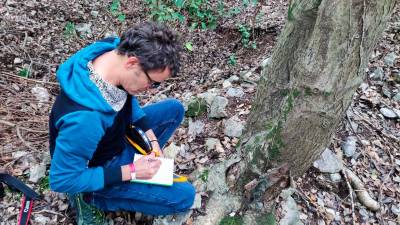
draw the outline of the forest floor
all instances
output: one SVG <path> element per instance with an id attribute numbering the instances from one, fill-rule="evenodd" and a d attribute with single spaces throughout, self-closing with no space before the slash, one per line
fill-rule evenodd
<path id="1" fill-rule="evenodd" d="M 49 188 L 48 173 L 50 162 L 48 147 L 48 115 L 59 89 L 55 76 L 56 68 L 77 50 L 94 41 L 112 35 L 119 35 L 130 25 L 150 19 L 151 11 L 144 1 L 113 1 L 63 0 L 21 1 L 5 0 L 0 3 L 0 168 L 19 178 L 44 197 L 35 203 L 30 224 L 74 224 L 74 213 L 68 205 L 65 195 L 53 192 Z M 295 180 L 296 189 L 291 190 L 291 196 L 281 196 L 276 201 L 275 217 L 283 224 L 292 215 L 304 224 L 400 224 L 400 10 L 398 6 L 375 50 L 365 73 L 366 79 L 357 91 L 343 121 L 323 156 L 332 156 L 357 175 L 369 195 L 379 203 L 379 209 L 375 212 L 367 209 L 356 197 L 357 190 L 350 189 L 349 180 L 339 168 L 324 167 L 331 162 L 321 159 L 303 176 Z M 261 70 L 271 54 L 287 15 L 287 1 L 273 0 L 253 5 L 250 1 L 229 1 L 215 14 L 218 24 L 214 30 L 190 29 L 192 22 L 168 22 L 181 36 L 184 48 L 180 75 L 167 81 L 156 91 L 149 91 L 138 96 L 144 105 L 170 96 L 179 99 L 187 105 L 195 96 L 218 95 L 228 100 L 224 118 L 209 119 L 210 111 L 192 118 L 187 117 L 167 147 L 167 151 L 175 157 L 177 173 L 188 175 L 192 181 L 206 178 L 206 174 L 200 177 L 192 177 L 193 172 L 222 161 L 234 151 L 239 138 L 225 131 L 228 121 L 235 116 L 233 130 L 246 121 Z M 0 225 L 16 224 L 22 195 L 6 188 L 5 196 L 0 202 Z M 138 213 L 117 212 L 107 214 L 112 224 L 151 224 L 158 219 Z M 191 216 L 185 218 L 185 224 L 192 224 L 197 216 L 206 213 L 207 193 L 199 192 Z M 216 8 L 218 1 L 209 1 Z M 238 216 L 231 212 L 232 219 Z"/>

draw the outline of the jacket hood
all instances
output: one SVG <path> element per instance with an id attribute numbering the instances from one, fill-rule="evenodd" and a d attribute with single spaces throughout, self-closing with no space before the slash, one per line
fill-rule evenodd
<path id="1" fill-rule="evenodd" d="M 115 112 L 106 101 L 97 87 L 89 78 L 89 70 L 87 66 L 88 62 L 93 60 L 104 53 L 115 49 L 120 42 L 120 38 L 109 38 L 104 40 L 95 42 L 80 50 L 63 63 L 58 69 L 56 74 L 62 90 L 70 99 L 79 104 L 90 109 L 102 112 Z"/>

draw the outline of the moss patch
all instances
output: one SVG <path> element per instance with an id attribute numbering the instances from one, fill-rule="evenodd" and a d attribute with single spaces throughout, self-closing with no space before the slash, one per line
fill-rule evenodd
<path id="1" fill-rule="evenodd" d="M 233 217 L 227 216 L 225 217 L 220 221 L 219 225 L 242 225 L 243 223 L 243 219 L 241 217 L 235 216 Z"/>

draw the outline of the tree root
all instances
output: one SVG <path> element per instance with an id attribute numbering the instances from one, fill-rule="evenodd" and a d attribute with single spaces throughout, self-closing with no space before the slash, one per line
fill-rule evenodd
<path id="1" fill-rule="evenodd" d="M 380 207 L 379 203 L 371 197 L 365 188 L 363 182 L 358 178 L 356 174 L 347 168 L 343 168 L 343 171 L 347 176 L 356 193 L 357 196 L 361 204 L 367 207 L 369 210 L 373 211 L 377 211 L 381 208 Z"/>

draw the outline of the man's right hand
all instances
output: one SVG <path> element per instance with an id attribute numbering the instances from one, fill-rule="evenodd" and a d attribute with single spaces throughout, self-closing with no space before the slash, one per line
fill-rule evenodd
<path id="1" fill-rule="evenodd" d="M 133 163 L 135 164 L 136 178 L 141 179 L 150 179 L 156 174 L 160 167 L 161 163 L 161 161 L 155 157 L 154 153 L 149 154 L 151 155 L 147 155 L 142 157 Z"/>

